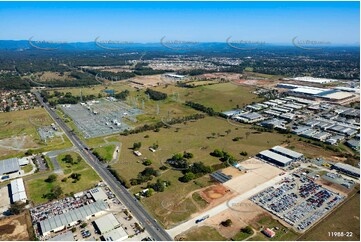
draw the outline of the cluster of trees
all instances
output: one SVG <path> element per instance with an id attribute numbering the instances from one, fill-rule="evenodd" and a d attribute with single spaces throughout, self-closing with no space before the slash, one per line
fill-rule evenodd
<path id="1" fill-rule="evenodd" d="M 212 155 L 212 156 L 220 158 L 220 161 L 224 162 L 228 162 L 227 163 L 226 165 L 228 166 L 230 164 L 234 164 L 232 163 L 236 162 L 236 158 L 234 156 L 227 152 L 223 150 L 217 149 L 214 150 L 214 151 L 209 154 Z"/>
<path id="2" fill-rule="evenodd" d="M 133 72 L 134 74 L 139 75 L 153 75 L 162 74 L 168 72 L 168 70 L 155 70 L 149 67 L 142 67 L 140 68 L 136 68 Z"/>
<path id="3" fill-rule="evenodd" d="M 228 227 L 232 225 L 232 220 L 231 219 L 227 219 L 227 220 L 221 222 L 220 225 L 225 226 L 223 227 Z"/>
<path id="4" fill-rule="evenodd" d="M 63 193 L 63 191 L 61 187 L 59 186 L 53 186 L 55 187 L 51 188 L 50 192 L 43 195 L 43 198 L 45 198 L 49 200 L 54 200 L 59 198 Z"/>
<path id="5" fill-rule="evenodd" d="M 31 87 L 29 82 L 20 78 L 20 77 L 16 75 L 7 74 L 4 74 L 0 75 L 0 89 L 10 90 L 15 89 L 22 89 L 29 90 L 30 88 Z"/>
<path id="6" fill-rule="evenodd" d="M 200 177 L 204 175 L 212 172 L 212 168 L 209 166 L 204 165 L 203 162 L 196 162 L 192 164 L 187 169 L 183 171 L 183 176 L 179 178 L 179 181 L 184 182 L 188 182 L 195 179 Z"/>
<path id="7" fill-rule="evenodd" d="M 24 209 L 26 205 L 25 203 L 21 202 L 16 202 L 12 204 L 11 204 L 9 209 L 8 212 L 12 215 L 17 215 L 21 213 L 21 212 L 25 210 Z"/>
<path id="8" fill-rule="evenodd" d="M 57 175 L 55 174 L 51 174 L 51 176 L 50 174 L 46 180 L 45 178 L 45 182 L 50 183 L 52 183 L 56 181 L 57 179 Z"/>
<path id="9" fill-rule="evenodd" d="M 157 91 L 147 88 L 145 92 L 147 94 L 148 94 L 151 99 L 154 100 L 158 101 L 159 100 L 163 100 L 167 98 L 167 94 L 162 92 Z"/>
<path id="10" fill-rule="evenodd" d="M 209 107 L 205 107 L 204 105 L 190 101 L 186 101 L 185 105 L 191 107 L 196 110 L 206 113 L 211 116 L 215 116 L 220 114 L 219 113 L 215 111 L 214 110 L 214 109 Z"/>
<path id="11" fill-rule="evenodd" d="M 122 91 L 119 93 L 117 93 L 113 96 L 116 98 L 120 100 L 124 100 L 128 97 L 130 92 L 128 91 L 130 90 L 126 90 Z"/>
<path id="12" fill-rule="evenodd" d="M 157 122 L 157 123 L 149 125 L 150 124 L 145 124 L 144 126 L 135 128 L 135 129 L 123 131 L 123 135 L 134 134 L 135 134 L 151 130 L 155 130 L 160 128 L 163 127 L 167 128 L 169 127 L 162 122 Z M 196 120 L 201 119 L 205 117 L 203 114 L 194 114 L 192 115 L 191 115 L 183 117 L 175 118 L 169 121 L 167 121 L 167 124 L 170 125 L 181 123 L 183 123 L 190 120 Z"/>
<path id="13" fill-rule="evenodd" d="M 138 174 L 137 178 L 133 178 L 130 180 L 130 184 L 133 185 L 137 185 L 141 184 L 145 182 L 151 181 L 153 178 L 154 177 L 158 177 L 160 174 L 160 172 L 151 167 L 146 167 L 143 171 Z"/>
<path id="14" fill-rule="evenodd" d="M 180 169 L 184 169 L 189 167 L 188 160 L 192 158 L 193 158 L 193 154 L 189 152 L 184 151 L 183 155 L 182 153 L 180 153 L 174 154 L 171 158 L 167 160 L 167 164 L 168 162 L 172 167 Z"/>
<path id="15" fill-rule="evenodd" d="M 90 69 L 86 69 L 85 71 L 95 76 L 98 75 L 98 77 L 113 81 L 118 81 L 131 78 L 136 76 L 134 73 L 130 72 L 114 72 L 102 71 Z"/>
<path id="16" fill-rule="evenodd" d="M 145 159 L 142 164 L 146 166 L 150 166 L 152 163 L 153 162 L 149 159 Z"/>
<path id="17" fill-rule="evenodd" d="M 64 161 L 66 163 L 68 163 L 72 165 L 74 165 L 80 163 L 82 159 L 79 155 L 77 155 L 77 159 L 75 161 L 73 158 L 70 154 L 68 154 L 61 160 Z"/>
<path id="18" fill-rule="evenodd" d="M 164 181 L 160 179 L 156 179 L 158 180 L 154 183 L 149 183 L 147 184 L 147 188 L 152 189 L 157 192 L 162 192 L 164 191 L 166 187 L 170 186 L 172 184 L 168 181 Z"/>
<path id="19" fill-rule="evenodd" d="M 81 176 L 81 174 L 77 173 L 72 173 L 69 177 L 73 179 L 73 183 L 75 183 L 80 180 Z"/>
<path id="20" fill-rule="evenodd" d="M 73 96 L 72 93 L 68 92 L 64 94 L 63 92 L 54 91 L 54 94 L 50 94 L 48 91 L 42 90 L 40 93 L 45 103 L 46 101 L 47 103 L 48 101 L 51 106 L 55 106 L 57 104 L 75 104 L 79 102 L 80 102 L 81 99 L 80 96 Z M 90 95 L 83 95 L 82 98 L 83 101 L 93 100 L 96 99 L 96 96 L 92 94 Z M 53 98 L 56 97 L 56 100 L 50 100 L 52 101 L 49 100 Z"/>
<path id="21" fill-rule="evenodd" d="M 141 148 L 142 144 L 141 142 L 135 142 L 134 144 L 133 142 L 133 146 L 132 149 L 135 150 L 139 150 Z"/>

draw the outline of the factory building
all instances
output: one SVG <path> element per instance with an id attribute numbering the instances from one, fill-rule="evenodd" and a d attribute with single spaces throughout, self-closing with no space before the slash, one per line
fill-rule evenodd
<path id="1" fill-rule="evenodd" d="M 264 120 L 265 118 L 265 117 L 258 113 L 252 112 L 246 114 L 242 114 L 234 118 L 236 120 L 240 122 L 249 123 L 253 123 Z"/>
<path id="2" fill-rule="evenodd" d="M 120 227 L 120 223 L 112 213 L 110 213 L 95 220 L 94 223 L 98 229 L 101 235 L 102 234 L 103 234 L 111 231 L 115 229 Z"/>
<path id="3" fill-rule="evenodd" d="M 27 197 L 23 180 L 24 179 L 20 178 L 18 179 L 12 180 L 10 184 L 11 191 L 12 197 L 12 201 L 13 203 L 18 202 L 26 202 L 27 198 Z"/>
<path id="4" fill-rule="evenodd" d="M 18 160 L 18 158 L 9 158 L 11 159 L 1 160 L 0 161 L 0 176 L 3 175 L 14 173 L 18 172 L 20 170 L 20 166 Z"/>
<path id="5" fill-rule="evenodd" d="M 302 158 L 303 158 L 303 154 L 300 153 L 283 147 L 281 146 L 276 146 L 272 148 L 271 147 L 271 152 L 272 151 L 279 154 L 287 157 L 292 159 L 294 161 L 298 160 Z"/>
<path id="6" fill-rule="evenodd" d="M 265 151 L 261 151 L 257 156 L 262 159 L 272 163 L 278 166 L 284 167 L 289 165 L 292 161 L 293 160 L 285 156 L 281 155 L 269 150 L 263 150 Z"/>
<path id="7" fill-rule="evenodd" d="M 348 164 L 342 163 L 337 163 L 333 165 L 332 168 L 342 172 L 348 175 L 355 177 L 360 177 L 360 168 L 355 167 Z"/>
<path id="8" fill-rule="evenodd" d="M 103 214 L 105 209 L 107 209 L 107 205 L 102 201 L 98 201 L 93 203 L 77 208 L 56 216 L 45 219 L 39 222 L 39 226 L 41 230 L 42 236 L 48 236 L 52 232 L 58 232 L 64 229 L 69 226 L 72 226 L 76 224 L 80 221 L 83 221 L 95 216 Z"/>

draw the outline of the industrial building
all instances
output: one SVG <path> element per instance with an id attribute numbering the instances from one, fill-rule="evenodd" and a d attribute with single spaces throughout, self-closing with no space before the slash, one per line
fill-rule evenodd
<path id="1" fill-rule="evenodd" d="M 112 213 L 110 213 L 95 220 L 94 223 L 97 228 L 102 235 L 111 231 L 115 229 L 120 227 L 120 223 Z"/>
<path id="2" fill-rule="evenodd" d="M 18 158 L 9 158 L 11 159 L 1 160 L 0 161 L 0 175 L 2 175 L 14 173 L 19 171 L 20 170 L 20 166 L 18 160 Z"/>
<path id="3" fill-rule="evenodd" d="M 236 117 L 234 119 L 241 122 L 248 123 L 253 123 L 264 120 L 266 118 L 261 115 L 261 114 L 253 112 L 248 113 L 239 115 Z"/>
<path id="4" fill-rule="evenodd" d="M 108 198 L 107 194 L 104 191 L 101 187 L 96 187 L 98 188 L 94 188 L 90 190 L 90 194 L 91 194 L 95 201 L 100 201 L 98 200 L 106 201 Z"/>
<path id="5" fill-rule="evenodd" d="M 348 175 L 355 177 L 360 177 L 360 168 L 355 167 L 348 164 L 342 163 L 341 164 L 340 162 L 333 165 L 332 168 L 342 172 Z"/>
<path id="6" fill-rule="evenodd" d="M 48 236 L 52 232 L 57 232 L 62 230 L 69 226 L 76 225 L 79 221 L 83 221 L 95 216 L 103 214 L 105 209 L 107 209 L 107 206 L 104 201 L 98 201 L 93 203 L 74 209 L 59 215 L 53 217 L 47 218 L 39 222 L 39 226 L 41 230 L 42 236 Z"/>
<path id="7" fill-rule="evenodd" d="M 128 235 L 125 230 L 121 227 L 115 229 L 104 234 L 103 234 L 102 238 L 103 237 L 105 241 L 122 241 L 128 238 Z"/>
<path id="8" fill-rule="evenodd" d="M 19 179 L 12 180 L 10 184 L 11 191 L 12 197 L 12 201 L 13 203 L 18 202 L 26 202 L 27 198 L 27 197 L 23 180 L 22 178 L 17 178 Z"/>
<path id="9" fill-rule="evenodd" d="M 292 159 L 294 161 L 301 159 L 303 156 L 304 155 L 300 153 L 283 147 L 281 146 L 276 146 L 270 149 L 270 150 L 274 152 L 287 157 Z"/>
<path id="10" fill-rule="evenodd" d="M 263 150 L 265 151 L 261 151 L 257 156 L 262 159 L 272 163 L 278 166 L 284 167 L 289 165 L 293 160 L 292 159 L 274 152 L 269 150 Z"/>
<path id="11" fill-rule="evenodd" d="M 47 241 L 74 241 L 74 237 L 72 232 L 71 231 L 67 231 L 67 232 L 57 235 Z"/>

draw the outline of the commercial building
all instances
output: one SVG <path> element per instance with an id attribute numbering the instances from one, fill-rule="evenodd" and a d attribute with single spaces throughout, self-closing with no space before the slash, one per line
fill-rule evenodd
<path id="1" fill-rule="evenodd" d="M 262 159 L 270 162 L 278 166 L 284 167 L 289 165 L 292 161 L 292 159 L 274 152 L 269 150 L 263 150 L 265 151 L 261 151 L 257 156 Z"/>
<path id="2" fill-rule="evenodd" d="M 291 80 L 302 82 L 306 82 L 320 84 L 325 84 L 333 82 L 338 82 L 336 81 L 338 80 L 334 79 L 318 78 L 306 76 L 302 77 L 299 77 L 291 78 Z"/>
<path id="3" fill-rule="evenodd" d="M 67 232 L 57 235 L 47 241 L 74 241 L 74 237 L 72 232 L 71 231 L 67 231 Z"/>
<path id="4" fill-rule="evenodd" d="M 271 152 L 272 151 L 279 154 L 287 157 L 292 159 L 293 161 L 301 159 L 303 156 L 304 155 L 300 153 L 283 147 L 281 146 L 276 146 L 272 148 L 271 147 Z"/>
<path id="5" fill-rule="evenodd" d="M 12 201 L 13 203 L 18 202 L 26 202 L 27 198 L 27 197 L 23 180 L 24 179 L 20 178 L 18 179 L 12 180 L 10 184 L 11 191 L 12 197 Z"/>
<path id="6" fill-rule="evenodd" d="M 103 214 L 105 209 L 107 209 L 107 206 L 104 201 L 99 201 L 71 210 L 70 211 L 53 217 L 47 218 L 39 222 L 39 226 L 41 230 L 42 235 L 46 236 L 53 232 L 57 232 L 62 230 L 69 226 L 72 226 L 76 224 L 80 221 L 83 221 L 95 216 Z"/>
<path id="7" fill-rule="evenodd" d="M 18 158 L 9 158 L 11 159 L 1 160 L 0 161 L 0 176 L 2 175 L 14 173 L 19 171 L 20 170 L 20 166 L 18 160 Z"/>
<path id="8" fill-rule="evenodd" d="M 264 234 L 270 238 L 274 237 L 276 233 L 270 229 L 269 228 L 265 228 L 267 229 L 262 230 L 263 235 Z"/>
<path id="9" fill-rule="evenodd" d="M 120 227 L 120 223 L 112 213 L 110 213 L 95 220 L 94 223 L 97 228 L 102 235 L 111 231 L 115 229 Z"/>
<path id="10" fill-rule="evenodd" d="M 359 150 L 360 148 L 360 140 L 358 139 L 350 139 L 352 140 L 348 140 L 346 143 L 346 145 L 355 150 Z"/>
<path id="11" fill-rule="evenodd" d="M 246 123 L 253 123 L 264 120 L 266 118 L 261 115 L 261 114 L 253 112 L 249 112 L 251 113 L 242 114 L 234 118 L 235 120 Z"/>
<path id="12" fill-rule="evenodd" d="M 107 194 L 104 191 L 101 187 L 97 187 L 95 188 L 94 188 L 90 190 L 90 194 L 91 194 L 95 201 L 100 201 L 98 200 L 106 201 L 108 198 Z"/>
<path id="13" fill-rule="evenodd" d="M 358 177 L 359 179 L 360 175 L 360 168 L 355 167 L 348 164 L 342 163 L 337 163 L 333 165 L 332 168 L 342 172 L 351 176 Z"/>
<path id="14" fill-rule="evenodd" d="M 121 227 L 115 229 L 104 234 L 103 234 L 102 238 L 103 237 L 105 241 L 122 241 L 128 238 L 128 235 L 125 230 Z"/>

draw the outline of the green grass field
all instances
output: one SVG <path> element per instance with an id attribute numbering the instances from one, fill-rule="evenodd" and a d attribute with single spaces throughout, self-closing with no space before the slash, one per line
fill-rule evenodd
<path id="1" fill-rule="evenodd" d="M 26 150 L 31 149 L 37 152 L 41 152 L 66 148 L 71 146 L 70 142 L 64 134 L 63 139 L 60 137 L 56 137 L 45 143 L 41 140 L 37 130 L 38 127 L 48 125 L 54 122 L 43 108 L 30 109 L 32 110 L 17 111 L 6 113 L 0 113 L 0 144 L 4 147 L 0 147 L 0 159 L 3 159 L 15 156 L 22 156 Z"/>
<path id="2" fill-rule="evenodd" d="M 26 164 L 28 165 L 23 166 L 21 169 L 26 173 L 30 172 L 32 169 L 33 168 L 31 164 Z"/>
<path id="3" fill-rule="evenodd" d="M 112 160 L 114 151 L 115 151 L 116 146 L 114 145 L 104 145 L 104 146 L 92 149 L 97 152 L 98 152 L 101 157 L 107 161 L 105 162 L 110 162 Z"/>
<path id="4" fill-rule="evenodd" d="M 29 196 L 29 198 L 35 205 L 47 202 L 49 201 L 45 198 L 43 198 L 43 195 L 50 192 L 50 191 L 54 186 L 58 185 L 62 188 L 63 192 L 62 197 L 69 195 L 72 191 L 74 193 L 89 189 L 95 186 L 101 179 L 91 167 L 87 165 L 83 159 L 81 160 L 79 164 L 71 165 L 66 163 L 61 159 L 67 154 L 63 154 L 58 157 L 59 163 L 64 171 L 64 175 L 58 176 L 56 181 L 52 183 L 48 183 L 44 181 L 47 178 L 39 178 L 26 181 L 27 192 Z M 81 174 L 80 180 L 73 184 L 73 179 L 68 176 L 72 173 L 77 173 Z M 77 158 L 77 154 L 73 152 L 68 153 L 76 160 Z M 67 182 L 62 182 L 61 180 L 67 177 Z"/>
<path id="5" fill-rule="evenodd" d="M 241 231 L 239 232 L 234 236 L 232 238 L 233 241 L 242 241 L 246 239 L 252 235 L 252 234 L 245 233 Z"/>
<path id="6" fill-rule="evenodd" d="M 176 240 L 195 241 L 225 241 L 226 239 L 214 228 L 207 226 L 202 226 L 190 230 L 180 236 L 177 236 Z"/>

